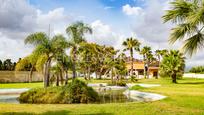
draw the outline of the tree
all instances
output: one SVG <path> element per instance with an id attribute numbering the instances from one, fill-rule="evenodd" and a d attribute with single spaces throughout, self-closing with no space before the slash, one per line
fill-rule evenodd
<path id="1" fill-rule="evenodd" d="M 84 77 L 87 81 L 87 79 L 90 80 L 91 71 L 94 69 L 90 69 L 94 66 L 94 60 L 96 53 L 98 53 L 95 47 L 96 47 L 96 44 L 95 43 L 91 43 L 83 42 L 79 44 L 81 45 L 80 46 L 78 52 L 80 59 L 79 58 L 80 66 L 80 70 L 84 73 Z"/>
<path id="2" fill-rule="evenodd" d="M 204 28 L 204 5 L 203 6 L 204 2 L 203 0 L 176 0 L 172 2 L 171 3 L 171 9 L 166 11 L 165 15 L 162 17 L 165 23 L 166 22 L 172 21 L 175 25 L 175 27 L 171 29 L 171 30 L 170 38 L 169 39 L 170 43 L 174 43 L 179 40 L 184 40 L 184 44 L 182 48 L 183 52 L 188 54 L 191 56 L 204 46 L 203 28 Z"/>
<path id="3" fill-rule="evenodd" d="M 44 33 L 42 32 L 39 32 L 32 34 L 26 37 L 25 42 L 25 44 L 33 44 L 35 47 L 33 54 L 37 54 L 39 56 L 39 60 L 37 60 L 38 65 L 41 65 L 38 67 L 42 67 L 43 65 L 44 75 L 44 87 L 48 87 L 49 86 L 50 74 L 51 62 L 53 58 L 54 58 L 56 54 L 61 53 L 66 51 L 64 51 L 68 46 L 68 44 L 65 38 L 61 35 L 57 35 L 52 38 L 52 39 Z M 43 63 L 39 63 L 41 62 L 45 62 Z M 40 59 L 40 62 L 39 61 Z"/>
<path id="4" fill-rule="evenodd" d="M 56 58 L 58 67 L 61 69 L 61 74 L 63 74 L 64 72 L 65 78 L 65 85 L 69 84 L 68 83 L 68 71 L 71 70 L 72 64 L 72 62 L 70 56 L 68 56 L 64 53 L 62 53 L 56 56 Z"/>
<path id="5" fill-rule="evenodd" d="M 3 66 L 3 70 L 5 70 L 12 71 L 14 67 L 12 66 L 14 66 L 12 62 L 11 63 L 11 59 L 6 59 L 5 61 L 4 59 Z"/>
<path id="6" fill-rule="evenodd" d="M 3 70 L 3 64 L 1 60 L 0 61 L 0 70 Z"/>
<path id="7" fill-rule="evenodd" d="M 181 53 L 177 50 L 172 50 L 169 52 L 170 53 L 164 56 L 162 61 L 160 65 L 160 70 L 162 74 L 163 78 L 164 77 L 168 75 L 172 78 L 172 82 L 174 83 L 178 83 L 177 82 L 176 80 L 179 75 L 182 76 L 184 72 L 185 64 L 185 58 L 182 53 Z"/>
<path id="8" fill-rule="evenodd" d="M 134 50 L 137 51 L 141 50 L 140 49 L 140 44 L 141 44 L 138 40 L 131 37 L 132 38 L 127 38 L 126 41 L 124 41 L 122 45 L 125 47 L 123 51 L 129 51 L 130 52 L 131 62 L 131 77 L 133 74 L 133 58 Z"/>
<path id="9" fill-rule="evenodd" d="M 147 46 L 145 46 L 141 49 L 140 54 L 144 55 L 143 56 L 144 68 L 144 74 L 145 78 L 149 78 L 148 69 L 148 65 L 149 61 L 148 56 L 150 59 L 151 47 Z"/>
<path id="10" fill-rule="evenodd" d="M 33 71 L 37 70 L 35 68 L 38 58 L 38 55 L 36 53 L 32 53 L 32 54 L 22 59 L 18 59 L 20 60 L 18 61 L 15 69 L 17 71 L 30 71 L 29 74 L 29 82 L 32 82 Z"/>
<path id="11" fill-rule="evenodd" d="M 60 80 L 58 79 L 61 79 L 61 85 L 63 85 L 63 83 L 62 76 L 63 78 L 61 66 L 57 63 L 57 64 L 51 67 L 51 72 L 52 70 L 53 76 L 57 77 L 56 78 L 56 86 L 59 86 L 59 82 Z"/>
<path id="12" fill-rule="evenodd" d="M 170 52 L 166 49 L 162 49 L 164 50 L 161 50 L 161 57 L 162 57 L 169 53 Z"/>
<path id="13" fill-rule="evenodd" d="M 189 72 L 194 73 L 204 73 L 204 66 L 194 66 L 196 67 L 192 67 L 189 71 Z"/>
<path id="14" fill-rule="evenodd" d="M 85 24 L 82 22 L 77 22 L 75 23 L 74 23 L 71 25 L 67 27 L 66 31 L 70 38 L 71 38 L 70 43 L 70 44 L 72 48 L 72 52 L 71 50 L 73 65 L 72 64 L 73 68 L 72 66 L 73 74 L 73 79 L 77 78 L 76 77 L 76 66 L 77 54 L 77 50 L 80 43 L 86 41 L 84 37 L 84 34 L 87 33 L 92 33 L 92 31 L 91 27 L 90 27 L 86 24 Z"/>
<path id="15" fill-rule="evenodd" d="M 155 54 L 158 60 L 159 64 L 160 64 L 161 59 L 162 55 L 162 50 L 157 50 L 156 49 Z"/>

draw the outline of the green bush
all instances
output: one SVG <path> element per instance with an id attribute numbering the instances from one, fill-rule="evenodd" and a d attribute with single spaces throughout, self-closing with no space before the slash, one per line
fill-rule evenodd
<path id="1" fill-rule="evenodd" d="M 120 81 L 116 83 L 118 84 L 116 85 L 121 86 L 126 86 L 126 83 L 124 81 Z"/>
<path id="2" fill-rule="evenodd" d="M 137 82 L 138 80 L 138 78 L 137 80 L 135 76 L 130 76 L 131 83 L 132 82 Z"/>
<path id="3" fill-rule="evenodd" d="M 120 81 L 116 81 L 108 83 L 109 86 L 116 86 L 114 85 L 119 86 L 126 86 L 126 82 L 125 82 L 121 80 Z"/>
<path id="4" fill-rule="evenodd" d="M 65 86 L 59 87 L 55 87 L 43 88 L 33 89 L 28 91 L 21 94 L 19 98 L 20 103 L 33 103 L 52 104 L 58 104 L 56 103 L 62 104 L 81 103 L 89 103 L 98 101 L 98 96 L 97 92 L 92 89 L 94 88 L 89 87 L 83 82 L 79 80 L 74 80 L 74 81 Z"/>

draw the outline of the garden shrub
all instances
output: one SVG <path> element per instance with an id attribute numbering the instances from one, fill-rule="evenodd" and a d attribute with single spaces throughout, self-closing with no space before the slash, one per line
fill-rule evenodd
<path id="1" fill-rule="evenodd" d="M 98 101 L 98 96 L 97 92 L 92 89 L 94 88 L 89 87 L 83 82 L 79 80 L 74 80 L 74 81 L 65 86 L 58 87 L 40 88 L 36 89 L 32 89 L 28 91 L 21 94 L 19 98 L 19 101 L 22 103 L 34 103 L 51 104 L 62 104 L 81 103 L 89 103 Z"/>
<path id="2" fill-rule="evenodd" d="M 125 82 L 121 80 L 117 81 L 114 81 L 107 84 L 110 86 L 116 86 L 114 85 L 119 86 L 126 86 L 126 82 Z"/>
<path id="3" fill-rule="evenodd" d="M 134 76 L 130 76 L 131 83 L 132 82 L 137 82 L 139 80 Z"/>

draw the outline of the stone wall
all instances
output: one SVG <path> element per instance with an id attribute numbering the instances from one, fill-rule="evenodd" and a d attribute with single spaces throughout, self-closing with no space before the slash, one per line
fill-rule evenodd
<path id="1" fill-rule="evenodd" d="M 16 82 L 28 82 L 29 80 L 29 71 L 0 71 L 0 83 Z M 43 75 L 41 73 L 37 72 L 33 72 L 33 74 L 32 81 L 36 82 L 37 81 L 43 81 Z"/>

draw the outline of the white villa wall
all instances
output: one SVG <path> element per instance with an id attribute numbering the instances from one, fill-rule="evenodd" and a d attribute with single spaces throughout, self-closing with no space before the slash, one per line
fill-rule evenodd
<path id="1" fill-rule="evenodd" d="M 200 74 L 190 73 L 186 73 L 182 76 L 184 76 L 184 78 L 203 78 L 204 80 L 204 74 Z"/>

